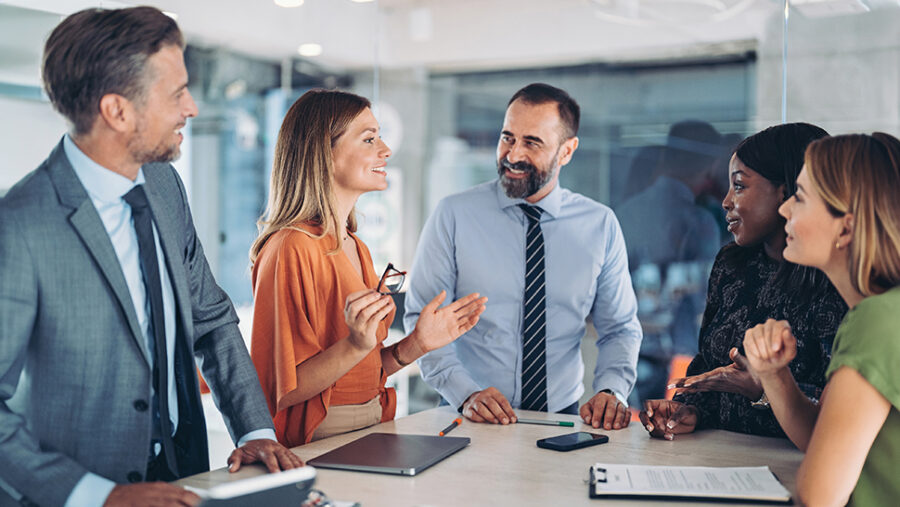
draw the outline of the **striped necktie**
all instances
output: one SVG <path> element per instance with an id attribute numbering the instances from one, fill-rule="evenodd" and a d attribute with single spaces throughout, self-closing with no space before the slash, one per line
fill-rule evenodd
<path id="1" fill-rule="evenodd" d="M 540 220 L 543 210 L 539 207 L 520 204 L 528 220 L 525 252 L 526 264 L 523 316 L 523 353 L 521 382 L 522 386 L 522 398 L 520 408 L 528 410 L 547 411 L 547 406 L 545 324 L 546 315 L 544 243 Z"/>

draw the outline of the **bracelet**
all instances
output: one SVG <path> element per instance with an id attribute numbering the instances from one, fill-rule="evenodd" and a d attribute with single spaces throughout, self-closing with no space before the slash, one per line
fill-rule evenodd
<path id="1" fill-rule="evenodd" d="M 765 392 L 764 392 L 759 400 L 751 402 L 751 407 L 758 410 L 766 410 L 770 408 L 770 404 L 767 396 Z"/>
<path id="2" fill-rule="evenodd" d="M 402 361 L 399 356 L 399 341 L 391 347 L 391 354 L 394 359 L 400 366 L 404 367 L 410 364 L 410 363 Z"/>

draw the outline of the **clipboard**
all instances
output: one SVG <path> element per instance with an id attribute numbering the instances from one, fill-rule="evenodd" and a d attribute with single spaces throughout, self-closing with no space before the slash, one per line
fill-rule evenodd
<path id="1" fill-rule="evenodd" d="M 767 466 L 753 467 L 698 467 L 634 465 L 597 463 L 590 468 L 589 493 L 590 498 L 643 498 L 703 500 L 719 500 L 777 504 L 791 504 L 791 494 L 778 480 Z"/>

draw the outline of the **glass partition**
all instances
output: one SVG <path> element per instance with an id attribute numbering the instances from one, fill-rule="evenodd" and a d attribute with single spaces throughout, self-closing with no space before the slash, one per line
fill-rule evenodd
<path id="1" fill-rule="evenodd" d="M 297 10 L 267 10 L 262 4 L 230 14 L 220 10 L 221 29 L 207 32 L 198 17 L 218 9 L 217 2 L 144 1 L 174 12 L 188 37 L 186 59 L 200 113 L 189 125 L 179 169 L 189 188 L 197 228 L 216 276 L 247 319 L 252 302 L 247 253 L 265 204 L 274 143 L 285 110 L 300 94 L 313 87 L 343 88 L 370 97 L 393 154 L 388 167 L 390 190 L 360 199 L 361 235 L 371 248 L 378 272 L 389 262 L 401 269 L 409 269 L 423 222 L 441 198 L 496 177 L 496 144 L 508 98 L 523 85 L 540 80 L 566 89 L 582 106 L 579 150 L 561 174 L 560 184 L 611 207 L 618 214 L 629 248 L 630 267 L 645 335 L 638 387 L 631 401 L 663 395 L 674 356 L 695 354 L 710 262 L 721 245 L 731 240 L 720 205 L 727 187 L 727 161 L 736 143 L 747 135 L 784 120 L 818 123 L 833 134 L 876 131 L 900 134 L 900 3 L 895 0 L 607 0 L 544 2 L 516 0 L 441 2 L 434 0 L 382 0 L 360 5 L 344 0 L 309 0 Z M 40 53 L 45 37 L 61 17 L 92 2 L 15 2 L 0 5 L 0 196 L 42 160 L 67 128 L 40 92 Z M 325 40 L 318 55 L 307 46 L 305 56 L 275 48 L 285 35 L 296 33 L 296 44 L 315 38 Z M 655 217 L 675 214 L 676 209 L 687 210 L 695 222 L 663 227 L 670 234 L 660 237 Z M 413 411 L 435 401 L 433 393 L 408 399 Z M 583 349 L 587 363 L 593 361 L 589 336 Z M 110 7 L 129 3 L 96 2 Z"/>

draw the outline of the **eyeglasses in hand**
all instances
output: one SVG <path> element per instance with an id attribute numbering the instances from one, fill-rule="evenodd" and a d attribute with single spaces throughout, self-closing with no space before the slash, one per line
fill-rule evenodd
<path id="1" fill-rule="evenodd" d="M 398 293 L 401 289 L 405 280 L 406 271 L 400 271 L 395 268 L 393 264 L 389 263 L 382 276 L 375 290 L 384 295 L 392 295 Z"/>

